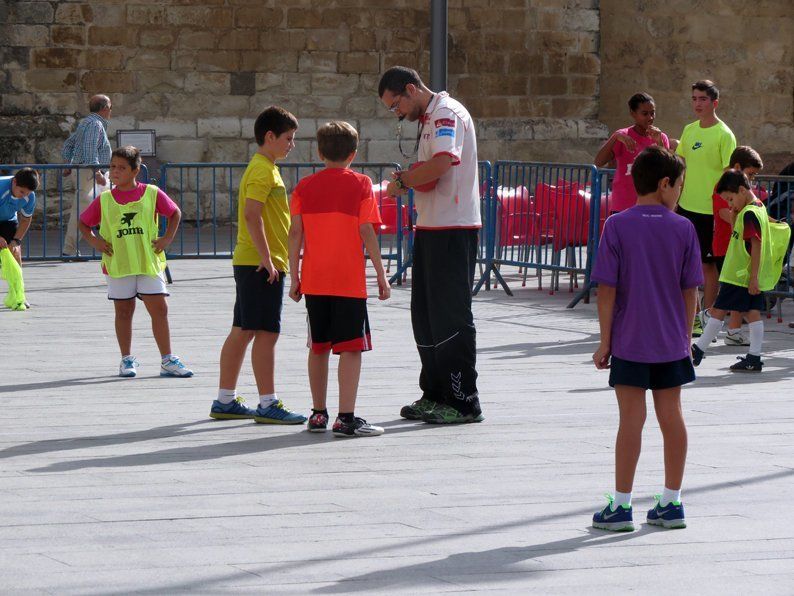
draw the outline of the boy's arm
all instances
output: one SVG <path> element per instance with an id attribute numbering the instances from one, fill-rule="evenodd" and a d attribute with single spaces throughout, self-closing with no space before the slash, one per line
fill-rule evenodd
<path id="1" fill-rule="evenodd" d="M 688 288 L 682 289 L 682 295 L 684 300 L 687 325 L 686 329 L 691 329 L 694 323 L 695 316 L 697 311 L 698 291 L 697 286 L 692 288 Z"/>
<path id="2" fill-rule="evenodd" d="M 32 217 L 26 216 L 20 214 L 18 218 L 19 225 L 15 234 L 14 237 L 19 240 L 23 239 L 29 228 L 31 224 Z"/>
<path id="3" fill-rule="evenodd" d="M 272 262 L 269 248 L 264 229 L 264 223 L 262 215 L 262 203 L 254 199 L 246 198 L 244 212 L 244 216 L 248 231 L 255 247 L 260 256 L 261 261 L 256 271 L 267 270 L 268 274 L 268 282 L 272 283 L 277 280 L 278 274 Z"/>
<path id="4" fill-rule="evenodd" d="M 615 301 L 616 299 L 616 287 L 600 283 L 598 289 L 598 297 L 597 304 L 600 332 L 600 344 L 593 356 L 593 360 L 597 369 L 604 369 L 609 368 L 609 360 L 611 353 L 611 335 Z"/>
<path id="5" fill-rule="evenodd" d="M 94 233 L 93 229 L 87 225 L 82 220 L 78 220 L 78 227 L 84 239 L 96 250 L 109 256 L 113 255 L 112 245 L 100 236 Z"/>
<path id="6" fill-rule="evenodd" d="M 299 302 L 301 298 L 300 277 L 300 267 L 301 261 L 300 256 L 303 240 L 303 228 L 301 215 L 292 215 L 291 224 L 288 240 L 289 265 L 291 280 L 289 295 L 294 301 Z"/>
<path id="7" fill-rule="evenodd" d="M 721 219 L 729 224 L 733 227 L 735 220 L 735 215 L 730 208 L 723 208 L 718 210 L 718 214 Z"/>
<path id="8" fill-rule="evenodd" d="M 379 291 L 379 300 L 387 300 L 390 296 L 390 288 L 381 259 L 380 248 L 372 223 L 364 223 L 359 226 L 360 234 L 370 259 L 375 267 Z"/>
<path id="9" fill-rule="evenodd" d="M 751 258 L 750 269 L 750 278 L 748 286 L 748 292 L 752 295 L 757 295 L 761 293 L 759 286 L 758 276 L 760 264 L 761 241 L 758 237 L 754 237 L 750 240 L 751 244 L 751 249 L 750 254 Z"/>
<path id="10" fill-rule="evenodd" d="M 167 227 L 164 236 L 158 238 L 152 242 L 155 252 L 159 253 L 165 250 L 173 241 L 181 219 L 181 210 L 175 206 L 175 208 L 171 215 L 167 217 Z"/>

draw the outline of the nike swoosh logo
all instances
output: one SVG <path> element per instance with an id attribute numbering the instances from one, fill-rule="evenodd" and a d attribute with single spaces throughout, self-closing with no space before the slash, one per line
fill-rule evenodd
<path id="1" fill-rule="evenodd" d="M 611 519 L 621 513 L 620 511 L 616 511 L 608 515 L 604 515 L 604 519 L 607 520 Z"/>

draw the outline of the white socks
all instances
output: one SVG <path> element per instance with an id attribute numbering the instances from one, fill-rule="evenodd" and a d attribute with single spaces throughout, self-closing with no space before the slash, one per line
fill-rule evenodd
<path id="1" fill-rule="evenodd" d="M 709 318 L 701 336 L 697 341 L 696 344 L 699 349 L 704 352 L 710 346 L 711 342 L 715 339 L 722 327 L 723 323 L 724 322 L 713 317 Z"/>
<path id="2" fill-rule="evenodd" d="M 219 389 L 217 399 L 220 403 L 225 404 L 229 404 L 237 398 L 237 393 L 236 389 Z"/>
<path id="3" fill-rule="evenodd" d="M 750 346 L 748 352 L 750 355 L 759 356 L 760 358 L 762 346 L 764 331 L 763 321 L 759 320 L 748 325 L 750 336 Z"/>
<path id="4" fill-rule="evenodd" d="M 662 495 L 658 504 L 663 507 L 668 504 L 672 502 L 680 502 L 681 498 L 681 489 L 675 490 L 669 489 L 665 487 Z"/>
<path id="5" fill-rule="evenodd" d="M 620 506 L 624 505 L 631 506 L 631 500 L 632 494 L 631 492 L 623 493 L 615 491 L 614 500 L 612 504 L 612 511 L 616 510 Z"/>
<path id="6" fill-rule="evenodd" d="M 236 389 L 219 389 L 217 400 L 223 404 L 229 404 L 237 398 L 237 393 Z M 260 407 L 267 408 L 278 401 L 277 394 L 268 394 L 266 395 L 259 395 L 259 401 Z"/>
<path id="7" fill-rule="evenodd" d="M 272 405 L 278 401 L 277 395 L 275 394 L 267 394 L 259 396 L 260 408 L 266 408 Z"/>

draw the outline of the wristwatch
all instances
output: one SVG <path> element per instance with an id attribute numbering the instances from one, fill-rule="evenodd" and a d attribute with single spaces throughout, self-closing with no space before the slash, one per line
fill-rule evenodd
<path id="1" fill-rule="evenodd" d="M 12 238 L 11 242 L 16 242 L 18 246 L 19 244 L 21 247 L 21 243 L 22 245 L 21 239 L 15 237 L 13 238 Z"/>
<path id="2" fill-rule="evenodd" d="M 395 178 L 394 182 L 398 189 L 402 190 L 408 188 L 405 184 L 402 179 L 402 173 L 402 171 L 395 172 Z"/>

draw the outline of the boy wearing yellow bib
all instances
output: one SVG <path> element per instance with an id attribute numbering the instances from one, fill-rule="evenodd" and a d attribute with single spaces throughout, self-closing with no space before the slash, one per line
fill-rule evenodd
<path id="1" fill-rule="evenodd" d="M 165 250 L 172 242 L 181 218 L 181 211 L 169 197 L 155 186 L 136 182 L 136 178 L 141 166 L 140 151 L 131 145 L 113 150 L 109 177 L 116 187 L 111 191 L 105 191 L 81 214 L 79 226 L 83 236 L 94 249 L 102 253 L 102 269 L 106 276 L 108 287 L 108 299 L 113 300 L 115 307 L 115 329 L 122 357 L 119 369 L 119 377 L 134 377 L 139 363 L 131 354 L 132 322 L 137 297 L 143 301 L 152 319 L 153 333 L 162 357 L 160 376 L 189 377 L 194 374 L 171 351 L 166 287 L 163 272 L 165 268 Z M 158 237 L 158 215 L 166 216 L 168 224 L 165 236 Z M 99 235 L 95 234 L 92 228 L 99 226 Z"/>
<path id="2" fill-rule="evenodd" d="M 726 313 L 730 311 L 746 312 L 750 336 L 750 346 L 747 355 L 729 368 L 733 372 L 761 372 L 763 365 L 761 354 L 764 328 L 760 313 L 765 307 L 763 292 L 774 289 L 780 277 L 790 234 L 789 226 L 770 220 L 765 207 L 752 192 L 750 181 L 742 171 L 731 170 L 724 173 L 720 179 L 715 190 L 729 205 L 734 218 L 734 224 L 720 278 L 720 289 L 709 319 L 702 335 L 692 347 L 692 359 L 695 366 L 699 365 L 706 349 L 720 330 Z"/>

